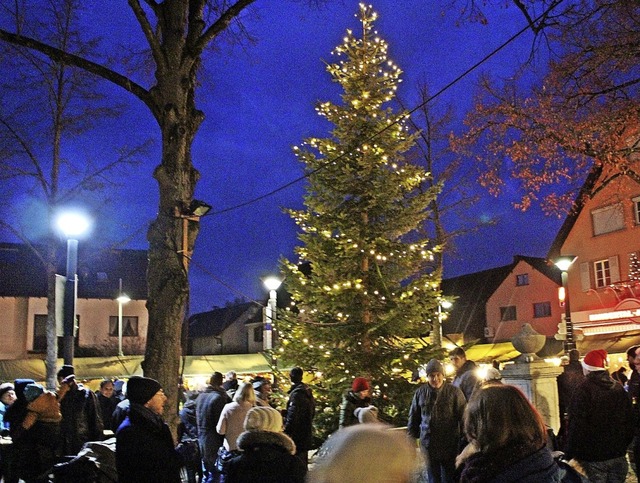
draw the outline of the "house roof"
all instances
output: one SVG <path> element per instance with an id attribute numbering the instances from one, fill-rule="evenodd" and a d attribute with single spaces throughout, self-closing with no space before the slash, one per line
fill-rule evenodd
<path id="1" fill-rule="evenodd" d="M 147 270 L 147 250 L 131 250 L 99 249 L 86 245 L 80 247 L 78 255 L 78 298 L 116 298 L 119 292 L 119 280 L 122 279 L 123 290 L 132 300 L 147 300 L 146 274 Z M 35 246 L 33 250 L 28 245 L 12 243 L 0 243 L 0 297 L 47 297 L 47 284 L 46 267 L 34 250 L 44 251 L 42 246 Z M 56 270 L 58 274 L 66 275 L 66 255 L 64 247 L 61 247 Z"/>
<path id="2" fill-rule="evenodd" d="M 192 315 L 189 319 L 188 323 L 189 327 L 189 338 L 208 337 L 215 337 L 220 335 L 224 330 L 235 322 L 241 319 L 243 323 L 262 322 L 262 307 L 254 302 L 246 302 Z"/>
<path id="3" fill-rule="evenodd" d="M 545 258 L 516 255 L 511 264 L 465 275 L 442 280 L 442 292 L 445 297 L 456 297 L 448 316 L 443 323 L 443 330 L 444 334 L 463 333 L 469 339 L 484 339 L 484 329 L 486 322 L 486 303 L 491 296 L 511 273 L 520 261 L 524 261 L 559 285 L 561 281 L 561 271 L 554 266 L 549 264 Z"/>

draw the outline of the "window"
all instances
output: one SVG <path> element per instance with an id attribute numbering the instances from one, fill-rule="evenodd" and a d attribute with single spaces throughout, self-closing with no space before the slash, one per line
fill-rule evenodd
<path id="1" fill-rule="evenodd" d="M 515 320 L 517 319 L 516 312 L 516 306 L 507 306 L 505 307 L 500 307 L 500 317 L 501 321 L 506 321 Z"/>
<path id="2" fill-rule="evenodd" d="M 516 286 L 522 286 L 529 285 L 529 283 L 528 272 L 524 274 L 516 275 Z"/>
<path id="3" fill-rule="evenodd" d="M 123 316 L 122 321 L 122 337 L 138 337 L 138 316 Z M 118 316 L 109 316 L 109 337 L 119 337 L 119 331 Z"/>
<path id="4" fill-rule="evenodd" d="M 253 329 L 253 341 L 256 342 L 263 342 L 263 328 L 262 326 L 258 326 Z"/>
<path id="5" fill-rule="evenodd" d="M 34 326 L 33 345 L 32 349 L 36 352 L 45 352 L 47 343 L 46 331 L 47 315 L 38 314 L 34 316 Z"/>
<path id="6" fill-rule="evenodd" d="M 633 211 L 634 221 L 636 225 L 640 225 L 640 196 L 636 196 L 638 197 L 632 198 L 633 207 Z"/>
<path id="7" fill-rule="evenodd" d="M 533 307 L 534 309 L 534 318 L 538 318 L 547 317 L 551 316 L 551 302 L 540 302 L 538 303 L 534 303 Z"/>
<path id="8" fill-rule="evenodd" d="M 594 270 L 595 284 L 597 288 L 602 288 L 607 286 L 611 284 L 611 277 L 610 264 L 608 259 L 594 262 Z"/>
<path id="9" fill-rule="evenodd" d="M 624 216 L 622 204 L 618 203 L 617 204 L 598 209 L 592 211 L 593 231 L 594 235 L 599 235 L 623 229 L 624 227 Z"/>

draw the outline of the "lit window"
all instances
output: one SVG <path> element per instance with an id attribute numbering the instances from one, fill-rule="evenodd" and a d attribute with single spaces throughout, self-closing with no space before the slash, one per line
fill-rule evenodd
<path id="1" fill-rule="evenodd" d="M 501 321 L 506 321 L 517 320 L 516 306 L 507 306 L 505 307 L 500 307 L 500 317 Z"/>
<path id="2" fill-rule="evenodd" d="M 138 337 L 138 316 L 123 316 L 122 321 L 122 337 Z M 109 336 L 114 337 L 119 337 L 119 325 L 117 316 L 109 316 Z"/>
<path id="3" fill-rule="evenodd" d="M 551 316 L 551 302 L 541 302 L 539 303 L 534 303 L 533 307 L 534 309 L 534 318 L 538 318 L 547 317 Z"/>
<path id="4" fill-rule="evenodd" d="M 619 203 L 612 205 L 592 211 L 593 231 L 594 235 L 599 235 L 620 230 L 624 228 L 624 216 L 622 204 Z"/>
<path id="5" fill-rule="evenodd" d="M 594 264 L 595 284 L 597 288 L 602 288 L 607 286 L 611 284 L 611 275 L 609 259 L 595 261 Z"/>
<path id="6" fill-rule="evenodd" d="M 528 272 L 524 274 L 516 275 L 516 285 L 518 286 L 522 286 L 529 285 L 529 283 Z"/>

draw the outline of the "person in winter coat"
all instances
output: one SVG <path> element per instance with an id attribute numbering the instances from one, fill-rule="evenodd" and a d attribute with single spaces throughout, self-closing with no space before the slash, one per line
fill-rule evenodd
<path id="1" fill-rule="evenodd" d="M 223 409 L 230 400 L 228 396 L 222 387 L 223 377 L 220 372 L 214 372 L 211 377 L 208 386 L 198 397 L 196 401 L 196 414 L 199 444 L 205 470 L 207 472 L 206 483 L 217 483 L 220 478 L 219 473 L 215 466 L 218 450 L 223 444 L 223 437 L 215 430 Z"/>
<path id="2" fill-rule="evenodd" d="M 563 372 L 557 378 L 558 399 L 560 415 L 560 426 L 558 435 L 560 450 L 563 450 L 566 443 L 568 431 L 568 411 L 572 397 L 577 387 L 583 382 L 585 378 L 580 360 L 580 352 L 576 349 L 569 350 L 568 362 L 563 367 Z"/>
<path id="3" fill-rule="evenodd" d="M 296 454 L 307 466 L 308 462 L 308 452 L 313 446 L 313 418 L 315 414 L 315 403 L 313 395 L 310 388 L 302 382 L 303 374 L 303 370 L 299 367 L 294 367 L 290 372 L 290 379 L 292 383 L 287 404 L 284 425 L 284 432 L 293 440 L 296 445 Z"/>
<path id="4" fill-rule="evenodd" d="M 103 425 L 101 412 L 97 397 L 94 392 L 78 384 L 75 379 L 75 368 L 70 365 L 64 365 L 57 373 L 58 381 L 62 388 L 63 383 L 69 386 L 67 394 L 60 402 L 60 407 L 62 415 L 62 420 L 60 424 L 60 447 L 61 455 L 75 456 L 86 442 L 103 440 Z"/>
<path id="5" fill-rule="evenodd" d="M 551 483 L 560 482 L 563 475 L 546 444 L 547 432 L 543 419 L 520 390 L 511 385 L 488 385 L 477 389 L 466 407 L 464 419 L 464 431 L 473 451 L 468 451 L 464 460 L 460 477 L 460 483 Z"/>
<path id="6" fill-rule="evenodd" d="M 476 374 L 477 365 L 473 361 L 467 360 L 465 350 L 459 347 L 455 347 L 449 354 L 450 360 L 456 370 L 456 374 L 452 382 L 452 385 L 461 389 L 464 394 L 467 401 L 469 400 L 474 391 L 480 383 L 480 380 Z"/>
<path id="7" fill-rule="evenodd" d="M 47 472 L 55 463 L 59 455 L 57 451 L 60 431 L 60 410 L 56 401 L 53 413 L 57 411 L 58 418 L 57 422 L 49 420 L 49 418 L 39 418 L 29 410 L 30 401 L 25 396 L 25 388 L 36 383 L 30 379 L 17 379 L 14 383 L 16 395 L 16 401 L 6 410 L 5 419 L 9 422 L 10 434 L 12 441 L 12 457 L 11 466 L 5 476 L 5 481 L 9 482 L 18 481 L 18 477 L 28 483 L 48 482 Z M 39 409 L 32 405 L 32 409 Z"/>
<path id="8" fill-rule="evenodd" d="M 363 377 L 357 377 L 353 380 L 351 390 L 344 393 L 340 409 L 339 424 L 339 428 L 347 427 L 351 425 L 358 424 L 358 420 L 355 414 L 355 409 L 359 407 L 367 407 L 371 403 L 369 382 Z"/>
<path id="9" fill-rule="evenodd" d="M 308 476 L 308 483 L 333 483 L 356 482 L 379 483 L 407 483 L 415 481 L 417 458 L 415 447 L 402 432 L 391 430 L 386 424 L 358 424 L 336 431 L 325 443 L 319 453 L 320 455 Z"/>
<path id="10" fill-rule="evenodd" d="M 224 437 L 224 448 L 228 451 L 238 451 L 237 440 L 238 436 L 244 431 L 244 422 L 247 414 L 250 409 L 255 406 L 255 393 L 251 383 L 242 383 L 235 392 L 233 401 L 225 405 L 223 409 L 216 427 L 217 432 Z"/>
<path id="11" fill-rule="evenodd" d="M 245 430 L 238 438 L 237 443 L 241 454 L 231 459 L 227 464 L 226 483 L 304 483 L 307 470 L 303 462 L 295 456 L 296 449 L 295 444 L 291 438 L 283 433 L 283 422 L 281 414 L 275 409 L 269 406 L 255 406 L 248 411 L 244 424 Z"/>
<path id="12" fill-rule="evenodd" d="M 586 354 L 582 364 L 586 378 L 576 389 L 569 408 L 569 425 L 568 438 L 565 450 L 567 458 L 573 458 L 579 462 L 590 481 L 614 483 L 625 481 L 628 470 L 628 463 L 626 459 L 626 451 L 633 438 L 633 409 L 624 388 L 610 377 L 606 370 L 607 354 L 605 350 L 593 350 Z"/>
<path id="13" fill-rule="evenodd" d="M 427 480 L 431 483 L 449 483 L 454 481 L 455 467 L 455 459 L 462 441 L 463 416 L 466 402 L 463 392 L 458 388 L 444 381 L 444 367 L 437 359 L 432 359 L 426 364 L 427 383 L 418 388 L 414 394 L 409 413 L 408 432 L 411 437 L 420 440 L 422 452 L 425 459 Z"/>
<path id="14" fill-rule="evenodd" d="M 112 416 L 118 403 L 120 402 L 114 395 L 114 385 L 113 381 L 109 379 L 105 379 L 100 382 L 100 389 L 96 394 L 100 408 L 100 412 L 103 423 L 103 429 L 113 431 L 117 430 L 117 427 L 112 427 Z"/>
<path id="15" fill-rule="evenodd" d="M 158 382 L 150 378 L 134 376 L 129 379 L 127 387 L 127 396 L 130 402 L 130 406 L 128 414 L 116 433 L 116 464 L 119 483 L 180 483 L 180 469 L 183 464 L 183 460 L 178 452 L 174 447 L 174 442 L 169 427 L 164 423 L 162 416 L 167 398 Z"/>

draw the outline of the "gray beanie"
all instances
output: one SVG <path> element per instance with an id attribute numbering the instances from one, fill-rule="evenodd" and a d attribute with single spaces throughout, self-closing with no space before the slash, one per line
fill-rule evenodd
<path id="1" fill-rule="evenodd" d="M 255 406 L 250 409 L 245 417 L 244 428 L 247 431 L 258 431 L 283 432 L 283 422 L 282 417 L 279 411 L 269 406 Z"/>
<path id="2" fill-rule="evenodd" d="M 425 373 L 428 375 L 434 373 L 439 373 L 444 374 L 444 368 L 442 364 L 442 363 L 435 359 L 431 359 L 427 364 L 425 369 Z"/>

